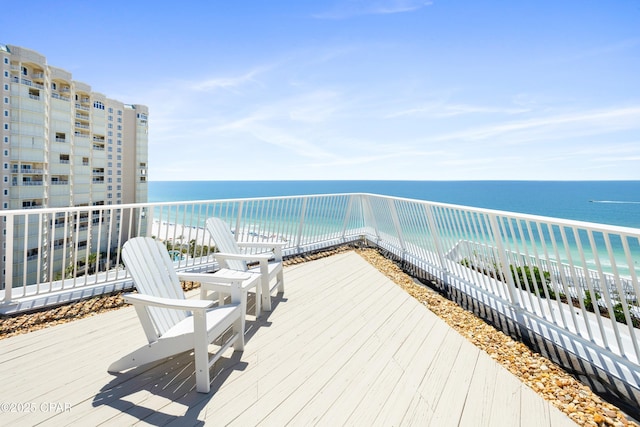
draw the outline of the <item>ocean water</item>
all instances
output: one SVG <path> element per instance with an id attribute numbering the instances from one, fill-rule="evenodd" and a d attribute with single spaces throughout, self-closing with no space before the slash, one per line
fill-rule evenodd
<path id="1" fill-rule="evenodd" d="M 630 227 L 640 228 L 640 181 L 359 181 L 149 181 L 149 202 L 161 202 L 287 196 L 315 194 L 329 194 L 361 192 L 492 209 Z"/>

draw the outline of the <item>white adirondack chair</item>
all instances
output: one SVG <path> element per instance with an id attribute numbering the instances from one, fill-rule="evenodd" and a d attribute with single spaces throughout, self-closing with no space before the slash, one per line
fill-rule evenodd
<path id="1" fill-rule="evenodd" d="M 276 287 L 279 293 L 284 293 L 282 250 L 286 243 L 278 242 L 237 242 L 229 226 L 222 219 L 215 217 L 207 218 L 206 227 L 219 251 L 213 254 L 224 268 L 251 273 L 261 273 L 261 286 L 256 289 L 256 312 L 259 313 L 259 300 L 266 311 L 271 311 L 271 293 Z M 244 252 L 243 249 L 256 248 L 263 252 L 257 253 Z M 258 267 L 249 268 L 248 263 L 259 262 Z M 274 285 L 270 286 L 272 279 L 276 279 Z"/>
<path id="2" fill-rule="evenodd" d="M 234 351 L 244 351 L 244 332 L 245 322 L 242 292 L 239 285 L 247 277 L 238 277 L 228 283 L 207 282 L 200 280 L 201 284 L 211 290 L 231 293 L 232 304 L 214 307 L 215 301 L 186 299 L 167 249 L 162 243 L 147 237 L 137 237 L 126 242 L 122 250 L 122 258 L 133 279 L 138 293 L 129 293 L 124 295 L 125 301 L 134 305 L 149 343 L 111 364 L 108 371 L 117 372 L 159 360 L 193 349 L 195 356 L 196 387 L 198 392 L 206 393 L 210 392 L 210 382 L 209 369 L 227 349 L 233 346 Z M 232 334 L 210 360 L 208 350 L 208 345 L 231 328 Z"/>

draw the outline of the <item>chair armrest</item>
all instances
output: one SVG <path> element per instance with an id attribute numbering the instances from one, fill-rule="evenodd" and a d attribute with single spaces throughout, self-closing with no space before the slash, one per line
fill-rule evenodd
<path id="1" fill-rule="evenodd" d="M 242 289 L 242 284 L 253 277 L 257 279 L 257 275 L 250 273 L 246 273 L 234 270 L 222 269 L 215 273 L 182 273 L 177 275 L 180 280 L 199 282 L 202 288 L 211 291 L 231 293 L 231 289 L 235 286 Z M 254 283 L 248 283 L 249 287 Z"/>
<path id="2" fill-rule="evenodd" d="M 229 274 L 225 275 L 221 274 L 203 273 L 179 273 L 178 276 L 179 280 L 204 283 L 224 283 L 222 284 L 240 283 L 252 277 L 252 273 L 245 273 L 233 270 L 228 270 Z"/>
<path id="3" fill-rule="evenodd" d="M 154 306 L 164 308 L 190 311 L 199 310 L 203 310 L 214 306 L 214 301 L 204 300 L 198 300 L 176 299 L 151 296 L 151 295 L 127 293 L 123 295 L 125 302 L 135 305 L 139 305 Z"/>
<path id="4" fill-rule="evenodd" d="M 265 248 L 273 251 L 272 257 L 273 257 L 278 261 L 282 261 L 282 251 L 284 247 L 288 244 L 284 242 L 237 242 L 238 246 L 242 248 Z"/>
<path id="5" fill-rule="evenodd" d="M 273 258 L 273 254 L 270 253 L 266 254 L 235 254 L 216 252 L 212 254 L 216 258 L 232 260 L 239 260 L 251 262 L 252 261 L 267 261 L 272 258 Z"/>
<path id="6" fill-rule="evenodd" d="M 279 247 L 282 248 L 288 244 L 285 242 L 237 242 L 238 247 L 247 247 L 266 248 L 270 248 L 270 249 Z"/>

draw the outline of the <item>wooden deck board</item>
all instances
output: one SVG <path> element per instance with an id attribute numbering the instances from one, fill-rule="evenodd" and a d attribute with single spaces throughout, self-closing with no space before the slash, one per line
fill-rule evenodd
<path id="1" fill-rule="evenodd" d="M 274 310 L 255 320 L 249 315 L 246 347 L 243 353 L 228 352 L 212 369 L 217 376 L 212 381 L 212 394 L 196 393 L 192 356 L 185 353 L 168 360 L 115 375 L 105 371 L 111 362 L 146 342 L 133 308 L 126 308 L 0 341 L 1 402 L 34 404 L 34 413 L 1 413 L 0 423 L 56 425 L 131 425 L 136 423 L 158 425 L 239 425 L 507 425 L 542 426 L 575 425 L 570 419 L 549 404 L 383 276 L 353 252 L 285 268 L 285 296 L 274 297 Z M 42 409 L 51 402 L 71 407 L 61 412 Z"/>

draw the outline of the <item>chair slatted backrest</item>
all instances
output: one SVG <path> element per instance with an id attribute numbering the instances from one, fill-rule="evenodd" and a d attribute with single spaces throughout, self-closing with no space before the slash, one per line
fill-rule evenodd
<path id="1" fill-rule="evenodd" d="M 178 299 L 186 299 L 166 247 L 160 242 L 148 237 L 136 237 L 127 241 L 122 250 L 122 258 L 133 279 L 135 286 L 139 293 L 159 297 Z M 149 307 L 149 313 L 158 335 L 162 336 L 167 330 L 188 316 L 188 312 L 154 307 Z"/>
<path id="2" fill-rule="evenodd" d="M 234 237 L 228 224 L 221 219 L 216 217 L 207 218 L 206 225 L 207 229 L 211 236 L 218 250 L 223 253 L 238 254 L 242 253 Z M 227 267 L 230 269 L 242 271 L 247 271 L 247 265 L 245 261 L 239 260 L 226 260 Z"/>

